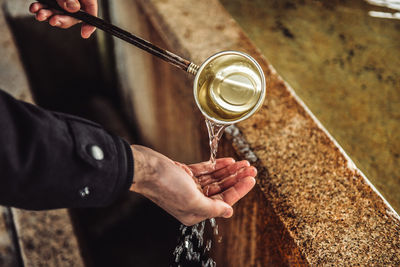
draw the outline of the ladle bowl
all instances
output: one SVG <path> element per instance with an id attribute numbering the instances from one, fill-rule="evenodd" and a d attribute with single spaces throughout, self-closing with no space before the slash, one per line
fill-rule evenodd
<path id="1" fill-rule="evenodd" d="M 259 64 L 250 56 L 244 53 L 236 51 L 222 51 L 210 57 L 199 67 L 192 66 L 192 72 L 195 76 L 193 88 L 195 101 L 198 107 L 204 116 L 215 123 L 224 125 L 237 123 L 250 117 L 260 108 L 264 100 L 266 93 L 266 82 L 264 74 Z"/>

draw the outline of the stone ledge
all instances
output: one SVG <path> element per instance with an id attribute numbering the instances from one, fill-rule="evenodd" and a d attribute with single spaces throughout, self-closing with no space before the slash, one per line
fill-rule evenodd
<path id="1" fill-rule="evenodd" d="M 0 88 L 6 91 L 12 95 L 17 98 L 28 102 L 32 102 L 32 96 L 30 92 L 29 84 L 15 44 L 14 39 L 7 24 L 4 12 L 3 11 L 7 8 L 6 3 L 2 0 L 0 0 L 0 49 L 0 71 Z"/>
<path id="2" fill-rule="evenodd" d="M 152 25 L 170 49 L 199 63 L 214 53 L 223 50 L 240 50 L 251 54 L 262 66 L 269 80 L 268 95 L 263 107 L 255 116 L 237 126 L 244 139 L 258 158 L 258 168 L 262 171 L 258 177 L 258 183 L 265 199 L 279 220 L 307 263 L 311 265 L 400 265 L 400 223 L 398 216 L 375 190 L 303 104 L 295 95 L 290 87 L 281 79 L 218 1 L 180 1 L 176 0 L 162 1 L 153 0 L 147 1 L 137 0 L 146 13 Z M 263 240 L 255 240 L 255 246 L 262 244 Z M 259 210 L 264 208 L 257 202 Z M 289 265 L 299 264 L 292 261 Z"/>
<path id="3" fill-rule="evenodd" d="M 17 266 L 18 262 L 18 257 L 17 248 L 14 243 L 13 238 L 13 231 L 11 214 L 9 209 L 5 207 L 0 207 L 0 266 Z"/>
<path id="4" fill-rule="evenodd" d="M 85 266 L 81 256 L 77 239 L 75 235 L 69 215 L 67 210 L 58 210 L 38 212 L 36 211 L 28 211 L 16 209 L 12 209 L 17 234 L 23 262 L 25 266 Z"/>

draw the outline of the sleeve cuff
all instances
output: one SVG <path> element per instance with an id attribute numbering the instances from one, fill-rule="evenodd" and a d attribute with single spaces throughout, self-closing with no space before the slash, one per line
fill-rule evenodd
<path id="1" fill-rule="evenodd" d="M 98 207 L 110 205 L 114 201 L 122 194 L 128 191 L 131 185 L 133 179 L 134 165 L 133 155 L 129 144 L 121 138 L 106 131 L 99 125 L 89 121 L 71 116 L 66 119 L 72 133 L 74 143 L 75 151 L 82 166 L 80 175 L 80 179 L 75 179 L 76 184 L 73 186 L 78 190 L 74 191 L 79 193 L 73 202 L 79 207 Z"/>
<path id="2" fill-rule="evenodd" d="M 134 169 L 134 163 L 133 154 L 130 145 L 123 139 L 119 137 L 112 135 L 117 148 L 118 158 L 119 158 L 118 162 L 120 173 L 115 181 L 115 185 L 114 190 L 111 194 L 109 198 L 104 204 L 106 206 L 112 203 L 122 194 L 129 191 L 129 189 L 133 181 Z"/>

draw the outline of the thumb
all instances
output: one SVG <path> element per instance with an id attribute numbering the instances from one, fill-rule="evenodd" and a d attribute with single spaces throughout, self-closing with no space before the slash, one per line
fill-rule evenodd
<path id="1" fill-rule="evenodd" d="M 211 218 L 221 217 L 225 218 L 229 218 L 233 215 L 233 211 L 232 207 L 223 201 L 218 199 L 208 199 L 209 201 L 209 212 L 208 217 Z"/>
<path id="2" fill-rule="evenodd" d="M 57 0 L 58 5 L 67 11 L 73 13 L 79 11 L 81 7 L 80 2 L 77 0 Z"/>

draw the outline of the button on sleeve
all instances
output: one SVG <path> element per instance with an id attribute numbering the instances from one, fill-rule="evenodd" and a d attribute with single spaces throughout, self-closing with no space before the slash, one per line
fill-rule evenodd
<path id="1" fill-rule="evenodd" d="M 104 159 L 104 153 L 103 151 L 99 146 L 95 145 L 90 145 L 89 148 L 89 152 L 94 159 L 100 161 Z"/>
<path id="2" fill-rule="evenodd" d="M 86 175 L 82 175 L 81 179 L 77 181 L 77 196 L 79 196 L 78 202 L 84 201 L 83 206 L 99 205 L 101 206 L 106 205 L 118 196 L 123 191 L 127 191 L 133 177 L 128 176 L 133 174 L 130 168 L 132 157 L 128 157 L 131 151 L 127 149 L 127 143 L 120 138 L 109 133 L 98 125 L 94 125 L 83 120 L 72 117 L 68 117 L 67 122 L 71 130 L 74 142 L 75 151 L 78 157 L 82 161 L 83 169 L 87 169 Z"/>

